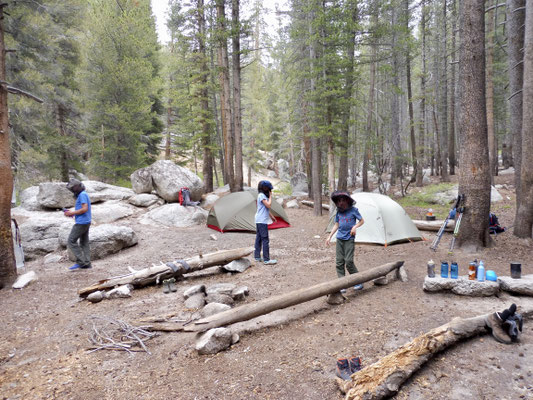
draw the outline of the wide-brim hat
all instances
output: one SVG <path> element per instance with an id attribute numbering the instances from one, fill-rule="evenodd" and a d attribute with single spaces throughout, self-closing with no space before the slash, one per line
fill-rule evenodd
<path id="1" fill-rule="evenodd" d="M 349 205 L 352 206 L 355 204 L 355 200 L 349 195 L 349 193 L 342 191 L 336 191 L 332 193 L 331 198 L 334 203 L 337 204 L 337 203 L 341 198 L 345 198 L 348 202 Z"/>
<path id="2" fill-rule="evenodd" d="M 273 186 L 271 182 L 267 180 L 263 180 L 259 183 L 263 186 L 267 188 L 272 191 L 273 190 Z"/>

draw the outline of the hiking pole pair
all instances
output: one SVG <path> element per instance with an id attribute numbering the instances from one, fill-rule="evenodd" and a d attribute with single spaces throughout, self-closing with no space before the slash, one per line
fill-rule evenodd
<path id="1" fill-rule="evenodd" d="M 455 213 L 454 210 L 456 210 L 464 195 L 459 195 L 454 205 L 447 216 L 440 228 L 437 234 L 430 247 L 431 250 L 436 251 L 436 250 L 441 239 L 444 233 L 446 227 L 449 221 L 453 214 L 455 217 Z"/>
<path id="2" fill-rule="evenodd" d="M 458 235 L 461 222 L 464 211 L 464 207 L 460 207 L 458 212 L 458 216 L 456 222 L 450 246 L 449 253 L 450 254 L 454 253 L 453 252 L 454 247 L 456 239 Z"/>

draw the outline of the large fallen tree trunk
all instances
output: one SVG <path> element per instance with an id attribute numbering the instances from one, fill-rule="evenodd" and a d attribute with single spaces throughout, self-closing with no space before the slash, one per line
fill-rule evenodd
<path id="1" fill-rule="evenodd" d="M 404 261 L 402 261 L 382 265 L 369 270 L 312 286 L 312 287 L 299 289 L 288 293 L 264 299 L 213 315 L 193 322 L 189 324 L 166 322 L 152 324 L 145 329 L 151 330 L 170 331 L 206 331 L 210 329 L 227 325 L 238 322 L 247 320 L 281 309 L 312 300 L 325 295 L 339 292 L 340 290 L 384 276 L 394 270 L 402 267 Z"/>
<path id="2" fill-rule="evenodd" d="M 353 374 L 350 381 L 337 380 L 342 391 L 346 393 L 345 400 L 354 400 L 358 399 L 375 400 L 387 398 L 395 394 L 406 380 L 435 354 L 451 346 L 460 341 L 481 333 L 486 332 L 486 318 L 491 314 L 487 314 L 469 318 L 455 318 L 450 322 L 434 329 L 414 339 L 383 358 L 377 362 Z M 524 318 L 533 316 L 533 308 L 520 311 Z"/>
<path id="3" fill-rule="evenodd" d="M 415 225 L 419 230 L 430 231 L 434 231 L 438 232 L 444 222 L 444 220 L 427 221 L 425 220 L 412 220 Z M 445 231 L 448 232 L 453 232 L 453 231 L 455 227 L 455 220 L 450 220 L 447 225 Z"/>
<path id="4" fill-rule="evenodd" d="M 314 203 L 313 201 L 303 200 L 299 202 L 302 204 L 310 207 L 314 207 Z M 322 208 L 327 209 L 325 210 L 330 210 L 330 206 L 327 204 L 322 204 Z"/>
<path id="5" fill-rule="evenodd" d="M 173 277 L 181 277 L 184 273 L 189 273 L 213 266 L 219 265 L 223 265 L 237 259 L 247 256 L 253 252 L 254 247 L 248 247 L 219 251 L 203 255 L 201 254 L 197 256 L 182 260 L 176 260 L 171 263 L 156 265 L 125 275 L 110 278 L 102 280 L 97 283 L 78 291 L 79 295 L 84 297 L 95 291 L 108 289 L 127 284 L 131 284 L 135 287 L 141 287 L 156 283 L 159 280 L 167 279 Z"/>

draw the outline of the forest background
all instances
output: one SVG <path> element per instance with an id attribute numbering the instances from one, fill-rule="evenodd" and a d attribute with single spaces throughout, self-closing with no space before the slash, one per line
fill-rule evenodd
<path id="1" fill-rule="evenodd" d="M 403 196 L 411 185 L 422 185 L 424 173 L 439 176 L 444 183 L 460 171 L 459 191 L 466 194 L 467 210 L 459 244 L 469 241 L 484 246 L 489 242 L 486 216 L 490 207 L 490 182 L 501 167 L 515 166 L 517 194 L 517 219 L 513 234 L 531 238 L 533 219 L 533 162 L 525 162 L 533 153 L 530 82 L 533 76 L 523 71 L 531 66 L 533 34 L 524 28 L 533 24 L 532 1 L 510 0 L 504 5 L 492 0 L 415 0 L 290 0 L 276 12 L 279 22 L 275 33 L 265 25 L 265 10 L 262 0 L 170 1 L 166 23 L 171 37 L 165 45 L 158 44 L 155 20 L 149 0 L 45 0 L 37 1 L 8 1 L 2 5 L 3 56 L 6 70 L 2 82 L 10 93 L 9 108 L 10 158 L 17 191 L 44 180 L 68 180 L 70 170 L 76 170 L 98 180 L 130 187 L 129 174 L 161 157 L 192 168 L 204 181 L 206 193 L 225 183 L 235 192 L 250 182 L 251 172 L 264 166 L 266 152 L 273 160 L 286 159 L 291 177 L 297 172 L 307 173 L 310 198 L 317 199 L 333 190 L 354 187 L 359 176 L 363 191 L 372 190 L 368 172 L 375 174 L 379 190 L 385 192 L 388 184 L 399 186 Z M 321 214 L 320 201 L 315 201 L 315 215 Z M 244 182 L 244 165 L 248 168 L 248 182 Z"/>

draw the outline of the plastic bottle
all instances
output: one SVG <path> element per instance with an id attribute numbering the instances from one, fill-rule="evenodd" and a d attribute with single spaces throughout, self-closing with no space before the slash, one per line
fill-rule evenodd
<path id="1" fill-rule="evenodd" d="M 485 281 L 485 268 L 482 260 L 480 260 L 477 273 L 477 280 L 480 281 Z"/>
<path id="2" fill-rule="evenodd" d="M 451 264 L 450 269 L 450 277 L 453 279 L 458 279 L 458 266 L 457 262 L 453 261 Z"/>
<path id="3" fill-rule="evenodd" d="M 444 261 L 442 261 L 441 264 L 441 277 L 444 278 L 448 278 L 448 269 L 449 267 L 448 262 Z"/>
<path id="4" fill-rule="evenodd" d="M 433 260 L 432 259 L 428 261 L 427 268 L 427 274 L 429 278 L 434 278 L 435 276 L 435 264 Z"/>
<path id="5" fill-rule="evenodd" d="M 474 262 L 470 262 L 469 266 L 468 279 L 471 280 L 475 280 L 476 278 L 476 263 Z"/>

